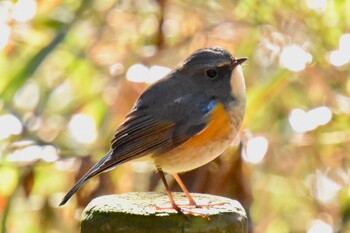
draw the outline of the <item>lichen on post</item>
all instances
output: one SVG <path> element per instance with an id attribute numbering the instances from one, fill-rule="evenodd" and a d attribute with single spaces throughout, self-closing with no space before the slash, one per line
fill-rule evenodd
<path id="1" fill-rule="evenodd" d="M 245 211 L 239 202 L 231 199 L 213 195 L 193 193 L 193 196 L 199 206 L 195 207 L 186 206 L 188 201 L 183 193 L 174 193 L 175 202 L 180 205 L 183 213 L 179 213 L 171 208 L 166 194 L 155 192 L 135 192 L 123 194 L 98 197 L 90 202 L 83 212 L 81 224 L 81 233 L 158 233 L 162 232 L 173 233 L 177 232 L 196 233 L 200 232 L 207 233 L 248 233 L 248 223 Z"/>

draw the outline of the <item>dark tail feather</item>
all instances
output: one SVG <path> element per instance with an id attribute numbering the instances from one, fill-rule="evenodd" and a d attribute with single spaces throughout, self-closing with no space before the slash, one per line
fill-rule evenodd
<path id="1" fill-rule="evenodd" d="M 104 157 L 87 172 L 74 186 L 64 197 L 59 205 L 60 206 L 64 205 L 85 182 L 92 177 L 98 174 L 103 171 L 98 171 L 99 169 L 112 154 L 112 153 L 111 149 Z"/>

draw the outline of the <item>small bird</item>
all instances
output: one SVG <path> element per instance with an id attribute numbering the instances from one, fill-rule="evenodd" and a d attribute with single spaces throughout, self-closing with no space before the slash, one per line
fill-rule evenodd
<path id="1" fill-rule="evenodd" d="M 246 101 L 245 83 L 241 65 L 248 58 L 235 58 L 224 48 L 215 46 L 197 50 L 163 78 L 153 84 L 141 94 L 131 111 L 126 116 L 124 122 L 116 129 L 109 152 L 85 174 L 64 197 L 60 205 L 64 205 L 79 188 L 89 179 L 100 173 L 111 169 L 123 163 L 137 159 L 142 159 L 154 163 L 163 182 L 172 207 L 179 211 L 179 207 L 175 202 L 164 175 L 163 171 L 172 174 L 189 201 L 189 205 L 198 206 L 177 174 L 192 170 L 208 163 L 224 152 L 238 134 L 244 117 Z"/>

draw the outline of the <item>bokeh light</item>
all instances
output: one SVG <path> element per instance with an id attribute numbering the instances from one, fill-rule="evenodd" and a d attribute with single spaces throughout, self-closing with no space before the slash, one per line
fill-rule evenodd
<path id="1" fill-rule="evenodd" d="M 339 42 L 339 50 L 348 51 L 350 51 L 350 33 L 345 33 L 347 34 L 344 34 L 340 37 Z"/>
<path id="2" fill-rule="evenodd" d="M 327 223 L 322 220 L 316 219 L 317 220 L 312 221 L 308 230 L 307 233 L 333 233 L 333 230 L 331 225 Z"/>
<path id="3" fill-rule="evenodd" d="M 331 51 L 329 55 L 329 60 L 332 65 L 337 66 L 342 66 L 349 62 L 349 53 L 342 50 L 333 50 L 335 51 Z"/>
<path id="4" fill-rule="evenodd" d="M 120 75 L 124 73 L 124 65 L 121 63 L 118 63 L 111 65 L 109 69 L 109 72 L 112 77 L 114 77 Z"/>
<path id="5" fill-rule="evenodd" d="M 54 146 L 50 145 L 43 146 L 35 145 L 30 145 L 22 148 L 17 149 L 12 153 L 8 156 L 8 161 L 22 163 L 32 163 L 40 159 L 42 159 L 47 162 L 53 162 L 57 160 L 58 158 L 58 154 L 57 150 Z"/>
<path id="6" fill-rule="evenodd" d="M 23 129 L 23 127 L 21 121 L 15 116 L 11 114 L 6 114 L 4 115 L 0 115 L 0 140 L 3 139 L 5 139 L 12 135 L 17 135 L 21 133 Z"/>
<path id="7" fill-rule="evenodd" d="M 47 162 L 52 162 L 56 161 L 59 157 L 58 153 L 57 148 L 51 145 L 47 145 L 42 147 L 41 158 L 42 159 Z"/>
<path id="8" fill-rule="evenodd" d="M 296 72 L 301 71 L 305 69 L 306 65 L 312 61 L 312 55 L 304 50 L 303 48 L 298 45 L 294 44 L 293 45 L 289 45 L 284 47 L 280 55 L 280 64 L 284 67 L 292 71 Z"/>
<path id="9" fill-rule="evenodd" d="M 327 0 L 306 0 L 307 5 L 310 9 L 315 10 L 315 11 L 320 13 L 324 11 L 325 11 L 325 10 L 327 6 Z"/>
<path id="10" fill-rule="evenodd" d="M 330 52 L 329 55 L 329 61 L 332 65 L 337 66 L 342 66 L 350 62 L 350 34 L 347 33 L 342 35 L 339 40 L 339 44 L 338 49 Z"/>
<path id="11" fill-rule="evenodd" d="M 11 29 L 7 24 L 3 23 L 0 22 L 0 50 L 4 48 L 5 48 L 8 43 L 10 39 L 11 33 Z M 1 15 L 1 11 L 0 13 Z"/>
<path id="12" fill-rule="evenodd" d="M 12 1 L 3 0 L 5 1 L 0 1 L 0 23 L 4 23 L 9 21 L 11 16 L 10 17 L 11 13 L 11 10 L 13 6 L 13 5 Z"/>
<path id="13" fill-rule="evenodd" d="M 36 13 L 37 9 L 37 5 L 35 0 L 18 0 L 15 4 L 12 10 L 12 15 L 13 19 L 19 22 L 25 22 L 30 20 L 33 19 Z"/>
<path id="14" fill-rule="evenodd" d="M 72 100 L 75 96 L 75 94 L 72 83 L 68 80 L 65 80 L 54 88 L 50 94 L 48 98 L 48 108 L 58 112 L 61 111 L 67 107 L 72 101 Z"/>
<path id="15" fill-rule="evenodd" d="M 154 83 L 164 76 L 169 73 L 171 69 L 168 68 L 163 66 L 154 65 L 149 68 L 144 65 L 140 64 L 133 64 L 127 71 L 126 76 L 129 81 L 136 82 Z"/>
<path id="16" fill-rule="evenodd" d="M 316 172 L 308 177 L 307 181 L 309 184 L 311 192 L 320 202 L 327 203 L 331 202 L 336 196 L 340 190 L 342 186 L 324 173 L 318 170 Z"/>
<path id="17" fill-rule="evenodd" d="M 249 139 L 248 140 L 245 147 L 244 148 L 243 153 L 243 157 L 245 161 L 256 164 L 261 162 L 264 158 L 267 152 L 268 148 L 268 141 L 265 137 L 261 136 L 256 136 Z"/>
<path id="18" fill-rule="evenodd" d="M 290 113 L 289 116 L 289 122 L 293 130 L 299 133 L 303 133 L 314 130 L 315 129 L 320 126 L 327 124 L 332 118 L 332 112 L 328 107 L 324 106 L 321 106 L 310 110 L 306 112 L 302 109 L 298 108 L 293 109 Z"/>
<path id="19" fill-rule="evenodd" d="M 97 131 L 95 121 L 91 116 L 85 114 L 79 113 L 81 114 L 77 114 L 73 115 L 68 124 L 68 128 L 71 135 L 77 142 L 87 144 L 93 143 L 97 137 Z"/>
<path id="20" fill-rule="evenodd" d="M 126 76 L 129 81 L 136 82 L 146 82 L 147 80 L 147 75 L 149 70 L 148 69 L 145 65 L 139 64 L 135 64 L 131 66 L 130 66 L 128 70 L 127 71 Z"/>
<path id="21" fill-rule="evenodd" d="M 336 102 L 340 111 L 342 112 L 350 115 L 350 97 L 345 95 L 337 94 L 336 97 Z"/>
<path id="22" fill-rule="evenodd" d="M 33 111 L 39 102 L 40 96 L 39 88 L 37 84 L 33 82 L 28 82 L 19 89 L 14 97 L 14 102 L 17 107 L 23 110 L 28 111 Z"/>

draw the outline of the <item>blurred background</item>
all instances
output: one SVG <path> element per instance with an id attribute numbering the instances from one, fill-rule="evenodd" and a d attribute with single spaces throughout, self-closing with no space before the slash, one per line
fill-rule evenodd
<path id="1" fill-rule="evenodd" d="M 350 0 L 270 0 L 266 1 L 252 0 L 191 1 L 169 0 L 120 0 L 82 1 L 62 0 L 49 1 L 21 0 L 16 1 L 0 0 L 0 233 L 79 232 L 79 222 L 81 211 L 91 199 L 99 195 L 134 191 L 165 190 L 158 182 L 152 167 L 141 163 L 128 163 L 89 181 L 64 207 L 58 208 L 60 200 L 82 174 L 108 150 L 113 133 L 140 93 L 149 85 L 164 75 L 196 49 L 213 45 L 223 46 L 237 56 L 246 56 L 250 59 L 243 67 L 246 79 L 248 98 L 247 111 L 241 137 L 223 156 L 206 166 L 182 175 L 190 191 L 212 193 L 237 199 L 243 204 L 250 216 L 250 231 L 274 233 L 300 232 L 317 233 L 350 232 L 350 68 Z"/>

